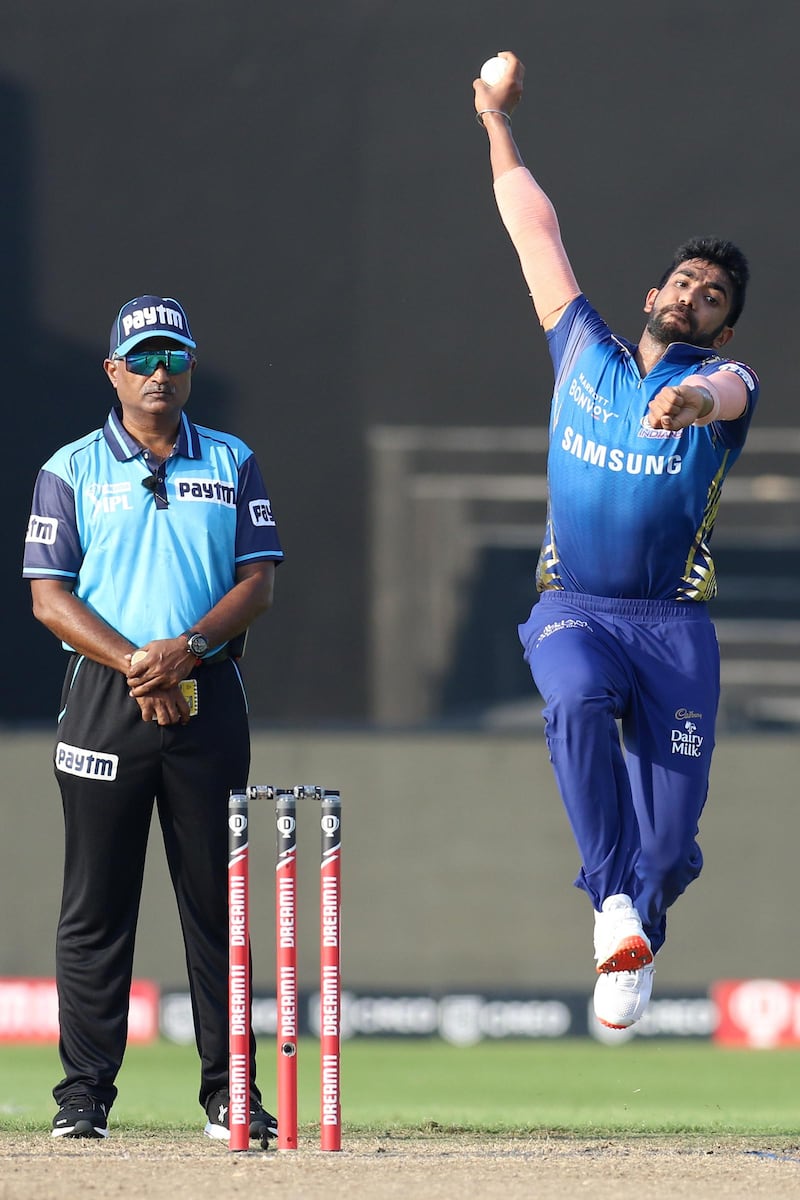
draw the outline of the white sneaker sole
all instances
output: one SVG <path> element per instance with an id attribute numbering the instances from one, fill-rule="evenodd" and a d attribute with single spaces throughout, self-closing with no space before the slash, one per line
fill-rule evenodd
<path id="1" fill-rule="evenodd" d="M 204 1135 L 215 1140 L 220 1140 L 228 1142 L 230 1138 L 230 1132 L 227 1128 L 208 1122 L 203 1131 Z M 263 1126 L 263 1130 L 267 1137 L 271 1139 L 277 1138 L 277 1129 L 273 1126 Z M 252 1133 L 252 1127 L 249 1135 L 251 1140 L 256 1140 L 262 1137 L 261 1129 L 257 1134 Z"/>
<path id="2" fill-rule="evenodd" d="M 222 1126 L 216 1125 L 208 1122 L 203 1131 L 205 1136 L 215 1140 L 229 1141 L 230 1133 L 228 1129 Z"/>
<path id="3" fill-rule="evenodd" d="M 56 1138 L 63 1137 L 93 1139 L 104 1139 L 109 1137 L 109 1133 L 108 1129 L 99 1128 L 87 1122 L 77 1122 L 76 1125 L 68 1128 L 51 1130 L 51 1137 Z"/>
<path id="4" fill-rule="evenodd" d="M 654 969 L 650 964 L 637 971 L 609 972 L 601 974 L 597 979 L 594 991 L 593 1004 L 596 1019 L 605 1027 L 618 1030 L 626 1029 L 639 1021 L 644 1014 L 652 994 Z"/>

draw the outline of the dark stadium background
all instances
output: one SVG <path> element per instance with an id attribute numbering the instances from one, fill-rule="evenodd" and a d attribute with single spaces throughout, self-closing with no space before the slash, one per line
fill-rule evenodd
<path id="1" fill-rule="evenodd" d="M 526 159 L 554 199 L 580 283 L 612 324 L 637 337 L 644 292 L 658 277 L 673 246 L 693 231 L 717 231 L 740 242 L 751 258 L 754 282 L 734 350 L 762 375 L 761 425 L 794 425 L 793 344 L 798 311 L 797 199 L 795 9 L 728 0 L 644 8 L 633 0 L 560 4 L 338 0 L 258 7 L 240 0 L 142 0 L 134 6 L 90 0 L 10 0 L 0 11 L 0 219 L 3 271 L 0 295 L 0 356 L 5 414 L 3 555 L 9 570 L 3 593 L 4 669 L 0 721 L 52 721 L 64 663 L 55 641 L 33 621 L 18 564 L 36 469 L 56 447 L 102 423 L 112 395 L 101 371 L 111 321 L 120 303 L 144 291 L 176 294 L 187 306 L 201 352 L 189 415 L 242 436 L 258 451 L 288 556 L 279 574 L 276 608 L 253 632 L 247 682 L 256 721 L 368 723 L 368 429 L 375 424 L 543 425 L 551 380 L 549 359 L 527 303 L 516 260 L 493 208 L 484 135 L 474 122 L 471 83 L 484 58 L 513 47 L 528 64 L 527 92 L 514 129 Z M 515 650 L 492 653 L 493 671 L 481 669 L 498 626 L 512 627 L 527 599 L 529 557 L 497 554 L 485 562 L 441 703 L 500 701 L 527 685 Z"/>

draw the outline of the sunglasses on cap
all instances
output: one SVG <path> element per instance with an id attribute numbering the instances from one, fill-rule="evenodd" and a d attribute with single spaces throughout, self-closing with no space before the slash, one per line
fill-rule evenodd
<path id="1" fill-rule="evenodd" d="M 179 375 L 190 369 L 195 360 L 191 350 L 183 348 L 150 350 L 130 353 L 120 357 L 125 364 L 128 371 L 135 374 L 148 377 L 154 374 L 161 365 L 169 375 Z"/>

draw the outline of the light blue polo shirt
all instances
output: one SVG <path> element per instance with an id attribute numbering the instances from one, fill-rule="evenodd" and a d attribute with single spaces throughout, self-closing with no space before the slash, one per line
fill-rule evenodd
<path id="1" fill-rule="evenodd" d="M 24 556 L 24 577 L 74 581 L 73 594 L 136 646 L 189 631 L 234 585 L 236 568 L 245 563 L 268 560 L 281 561 L 283 556 L 268 494 L 252 449 L 232 435 L 193 424 L 183 412 L 174 451 L 162 469 L 167 505 L 142 483 L 153 476 L 141 445 L 124 429 L 120 410 L 114 407 L 103 427 L 60 449 L 43 465 L 36 482 Z"/>

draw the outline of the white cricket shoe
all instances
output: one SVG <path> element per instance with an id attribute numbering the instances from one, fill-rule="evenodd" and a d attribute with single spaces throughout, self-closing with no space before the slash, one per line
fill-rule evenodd
<path id="1" fill-rule="evenodd" d="M 602 973 L 598 976 L 594 991 L 593 1002 L 595 1015 L 600 1023 L 611 1029 L 626 1029 L 638 1021 L 644 1013 L 652 994 L 654 967 L 650 963 L 637 970 L 620 970 Z"/>
<path id="2" fill-rule="evenodd" d="M 598 973 L 610 973 L 636 971 L 651 963 L 653 956 L 649 941 L 643 930 L 641 919 L 630 898 L 623 893 L 605 898 L 600 912 L 595 912 L 594 945 Z"/>

